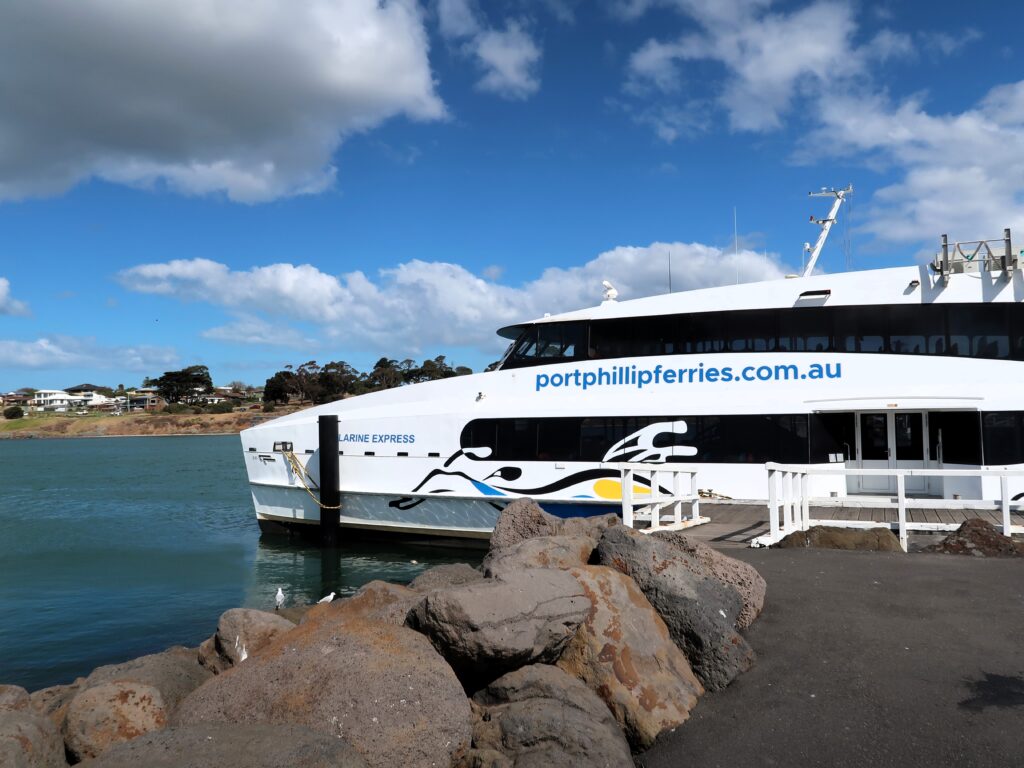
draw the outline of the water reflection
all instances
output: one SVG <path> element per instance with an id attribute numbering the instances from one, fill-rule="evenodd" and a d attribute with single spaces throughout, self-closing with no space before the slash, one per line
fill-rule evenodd
<path id="1" fill-rule="evenodd" d="M 484 552 L 477 549 L 444 548 L 396 542 L 357 541 L 344 543 L 337 549 L 324 549 L 295 537 L 263 534 L 258 541 L 251 581 L 246 591 L 245 606 L 273 611 L 277 588 L 281 587 L 286 595 L 286 605 L 309 604 L 334 591 L 338 597 L 350 596 L 366 583 L 377 579 L 398 583 L 408 583 L 425 570 L 439 564 L 464 562 L 476 566 L 481 562 Z"/>

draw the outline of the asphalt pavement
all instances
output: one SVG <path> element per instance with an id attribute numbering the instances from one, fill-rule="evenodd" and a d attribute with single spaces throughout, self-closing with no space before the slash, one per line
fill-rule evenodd
<path id="1" fill-rule="evenodd" d="M 687 723 L 660 738 L 636 763 L 644 768 L 742 768 L 746 766 L 911 767 L 957 766 L 961 768 L 1024 766 L 1024 560 L 971 558 L 962 556 L 819 550 L 758 550 L 730 548 L 728 554 L 755 565 L 769 584 L 764 613 L 745 634 L 759 656 L 756 665 L 723 691 L 703 696 Z"/>

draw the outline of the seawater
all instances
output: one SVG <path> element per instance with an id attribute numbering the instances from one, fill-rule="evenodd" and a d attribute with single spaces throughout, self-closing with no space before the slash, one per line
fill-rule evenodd
<path id="1" fill-rule="evenodd" d="M 286 537 L 261 536 L 255 520 L 237 435 L 0 441 L 0 684 L 18 684 L 31 690 L 70 681 L 103 664 L 116 663 L 175 645 L 196 645 L 215 631 L 218 616 L 227 608 L 243 606 L 273 611 L 277 587 L 284 589 L 289 603 L 311 603 L 333 590 L 343 597 L 374 578 L 406 583 L 430 565 L 446 562 L 479 562 L 479 552 L 395 544 L 344 543 L 340 549 L 328 552 Z"/>

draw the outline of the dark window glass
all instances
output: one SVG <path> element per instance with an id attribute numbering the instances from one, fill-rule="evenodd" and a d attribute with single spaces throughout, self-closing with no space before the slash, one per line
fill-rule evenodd
<path id="1" fill-rule="evenodd" d="M 945 308 L 938 305 L 911 305 L 901 306 L 897 305 L 889 307 L 890 352 L 897 354 L 943 354 L 945 347 Z"/>
<path id="2" fill-rule="evenodd" d="M 1024 424 L 1024 412 L 990 412 L 983 415 L 984 459 L 987 465 L 1002 465 L 1024 463 L 1024 447 L 1022 447 L 1022 424 Z M 946 461 L 953 461 L 947 455 Z"/>
<path id="3" fill-rule="evenodd" d="M 894 422 L 896 449 L 896 459 L 906 461 L 923 461 L 924 455 L 923 414 L 919 413 L 895 413 Z"/>
<path id="4" fill-rule="evenodd" d="M 515 342 L 511 354 L 502 367 L 512 368 L 562 362 L 586 357 L 588 352 L 587 343 L 587 322 L 572 322 L 570 323 L 553 323 L 539 324 L 525 330 Z"/>
<path id="5" fill-rule="evenodd" d="M 950 354 L 961 356 L 1004 359 L 1009 357 L 1009 341 L 1007 315 L 1004 305 L 978 305 L 957 304 L 948 306 L 949 320 Z"/>
<path id="6" fill-rule="evenodd" d="M 557 418 L 553 419 L 537 419 L 537 443 L 536 456 L 537 460 L 576 461 L 580 460 L 580 449 L 581 419 L 569 418 Z"/>
<path id="7" fill-rule="evenodd" d="M 853 458 L 855 443 L 855 417 L 853 413 L 819 413 L 810 415 L 810 463 L 828 463 L 831 455 L 842 454 L 844 461 Z"/>
<path id="8" fill-rule="evenodd" d="M 537 425 L 535 419 L 500 419 L 496 421 L 497 431 L 497 447 L 493 458 L 506 459 L 520 457 L 535 459 L 537 455 Z"/>
<path id="9" fill-rule="evenodd" d="M 929 413 L 929 457 L 937 462 L 941 459 L 944 463 L 978 465 L 982 464 L 981 420 L 979 412 L 970 412 L 939 411 Z"/>
<path id="10" fill-rule="evenodd" d="M 861 455 L 864 460 L 883 461 L 889 459 L 887 423 L 887 417 L 885 413 L 877 414 L 866 413 L 860 415 L 861 425 Z"/>
<path id="11" fill-rule="evenodd" d="M 832 313 L 830 309 L 814 308 L 797 308 L 781 313 L 779 321 L 778 349 L 789 351 L 816 351 L 820 352 L 829 351 L 832 345 Z"/>

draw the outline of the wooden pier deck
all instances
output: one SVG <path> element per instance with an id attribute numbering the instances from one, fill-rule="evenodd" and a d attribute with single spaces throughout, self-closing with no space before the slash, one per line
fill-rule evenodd
<path id="1" fill-rule="evenodd" d="M 709 518 L 711 522 L 685 530 L 687 535 L 718 547 L 748 547 L 753 539 L 769 532 L 768 511 L 766 504 L 750 504 L 701 500 L 701 514 Z M 907 509 L 908 522 L 958 525 L 971 518 L 981 518 L 1001 529 L 1002 523 L 1001 513 L 995 509 L 914 508 Z M 810 517 L 814 520 L 876 521 L 880 523 L 896 523 L 898 513 L 896 507 L 839 506 L 835 505 L 821 506 L 811 505 Z M 911 532 L 911 538 L 919 542 L 938 536 L 944 536 L 947 532 L 925 533 Z M 1012 525 L 1024 525 L 1024 515 L 1015 511 L 1011 516 Z"/>

